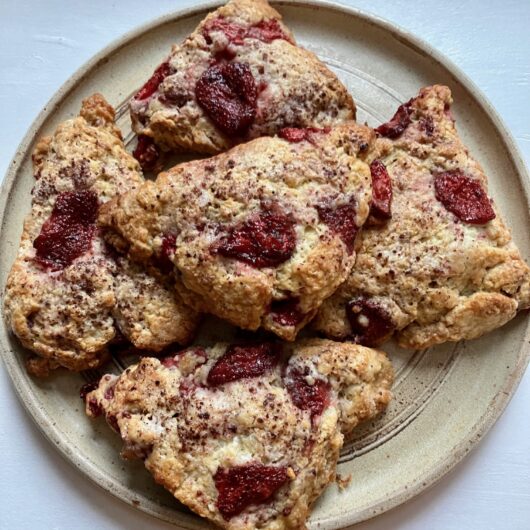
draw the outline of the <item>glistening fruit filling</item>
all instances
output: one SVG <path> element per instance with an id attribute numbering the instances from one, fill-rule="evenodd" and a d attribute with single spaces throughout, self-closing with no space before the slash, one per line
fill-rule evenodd
<path id="1" fill-rule="evenodd" d="M 496 217 L 490 200 L 479 181 L 467 175 L 459 169 L 436 174 L 434 178 L 435 192 L 436 197 L 444 206 L 447 210 L 451 212 L 462 221 L 472 224 L 484 224 Z"/>
<path id="2" fill-rule="evenodd" d="M 357 297 L 349 302 L 346 307 L 347 315 L 352 331 L 352 338 L 357 343 L 366 346 L 375 346 L 381 343 L 391 335 L 395 328 L 388 312 L 375 301 L 362 297 Z"/>
<path id="3" fill-rule="evenodd" d="M 321 414 L 329 404 L 330 400 L 330 387 L 328 383 L 322 379 L 313 377 L 310 373 L 307 367 L 303 372 L 301 368 L 289 366 L 284 377 L 284 381 L 287 389 L 295 406 L 303 410 L 309 410 L 313 419 Z"/>
<path id="4" fill-rule="evenodd" d="M 220 357 L 210 371 L 207 377 L 207 382 L 209 386 L 217 386 L 238 380 L 260 376 L 275 366 L 278 362 L 279 346 L 271 343 L 266 343 L 258 345 L 233 345 L 228 347 L 224 355 Z"/>
<path id="5" fill-rule="evenodd" d="M 243 63 L 233 62 L 215 64 L 206 70 L 197 81 L 195 88 L 195 94 L 198 103 L 216 126 L 229 136 L 235 136 L 242 135 L 253 123 L 256 113 L 257 91 L 255 80 L 248 65 Z"/>
<path id="6" fill-rule="evenodd" d="M 212 251 L 226 257 L 237 259 L 258 268 L 278 266 L 288 260 L 294 252 L 296 244 L 296 236 L 294 228 L 294 221 L 288 216 L 276 211 L 264 210 L 255 216 L 232 229 L 228 234 L 212 247 Z"/>
<path id="7" fill-rule="evenodd" d="M 311 127 L 303 128 L 285 127 L 279 131 L 278 135 L 282 138 L 292 143 L 298 143 L 304 141 L 313 141 L 314 135 L 319 134 L 325 134 L 329 133 L 331 129 L 329 127 L 323 128 L 319 128 Z"/>
<path id="8" fill-rule="evenodd" d="M 335 208 L 327 207 L 317 207 L 320 219 L 324 223 L 335 233 L 339 235 L 345 244 L 349 252 L 353 252 L 355 240 L 358 230 L 355 220 L 356 220 L 356 210 L 354 204 L 350 203 Z"/>
<path id="9" fill-rule="evenodd" d="M 289 479 L 287 468 L 283 466 L 267 466 L 260 463 L 255 463 L 227 468 L 219 467 L 214 476 L 215 485 L 218 492 L 217 507 L 224 518 L 228 520 L 237 515 L 251 505 L 262 504 L 271 500 L 274 495 Z"/>
<path id="10" fill-rule="evenodd" d="M 73 192 L 64 192 L 58 195 L 51 216 L 44 222 L 39 235 L 35 240 L 33 245 L 36 250 L 36 261 L 45 268 L 54 271 L 63 269 L 71 264 L 74 260 L 87 252 L 90 248 L 96 229 L 96 222 L 99 204 L 97 194 L 91 190 L 81 190 Z"/>
<path id="11" fill-rule="evenodd" d="M 378 219 L 385 220 L 391 218 L 392 185 L 391 180 L 384 163 L 379 160 L 375 160 L 371 163 L 370 167 L 372 182 L 372 202 L 370 210 L 370 214 Z"/>
<path id="12" fill-rule="evenodd" d="M 157 90 L 159 86 L 167 76 L 171 74 L 172 72 L 169 62 L 166 61 L 157 67 L 150 79 L 148 80 L 136 94 L 134 97 L 135 100 L 141 101 L 146 99 L 152 96 Z"/>
<path id="13" fill-rule="evenodd" d="M 139 135 L 137 145 L 133 153 L 133 155 L 140 164 L 140 165 L 144 171 L 153 171 L 157 166 L 160 156 L 160 151 L 151 138 L 145 135 Z"/>
<path id="14" fill-rule="evenodd" d="M 273 301 L 271 305 L 270 312 L 273 321 L 279 325 L 288 327 L 291 326 L 295 327 L 304 319 L 305 315 L 298 308 L 299 298 L 288 298 L 284 300 Z"/>
<path id="15" fill-rule="evenodd" d="M 395 139 L 401 135 L 411 122 L 411 118 L 412 110 L 411 106 L 414 100 L 413 98 L 406 103 L 401 105 L 391 119 L 391 120 L 381 125 L 374 130 L 381 136 Z"/>

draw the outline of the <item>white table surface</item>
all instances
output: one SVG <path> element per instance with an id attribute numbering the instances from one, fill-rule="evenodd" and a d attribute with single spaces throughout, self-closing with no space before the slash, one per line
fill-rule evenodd
<path id="1" fill-rule="evenodd" d="M 0 176 L 4 174 L 20 140 L 42 107 L 67 78 L 95 53 L 128 30 L 165 13 L 198 3 L 190 0 L 45 0 L 0 0 L 0 109 L 4 125 L 0 130 Z M 342 0 L 342 2 L 377 14 L 411 31 L 444 53 L 470 76 L 492 102 L 512 132 L 527 164 L 530 157 L 530 0 Z M 5 530 L 45 530 L 174 529 L 111 497 L 70 466 L 43 437 L 26 414 L 2 365 L 0 372 L 0 529 Z M 527 408 L 530 403 L 530 371 L 523 379 L 515 396 L 502 417 L 476 450 L 449 475 L 428 491 L 406 504 L 371 521 L 357 526 L 355 530 L 447 530 L 478 529 L 530 530 L 530 425 Z"/>

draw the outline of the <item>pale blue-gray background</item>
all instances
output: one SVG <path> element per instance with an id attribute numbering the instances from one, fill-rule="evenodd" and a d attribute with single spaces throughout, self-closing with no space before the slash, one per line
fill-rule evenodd
<path id="1" fill-rule="evenodd" d="M 0 114 L 4 125 L 0 130 L 0 179 L 4 173 L 23 135 L 45 103 L 71 74 L 95 53 L 125 32 L 151 19 L 182 7 L 191 6 L 200 2 L 167 0 L 0 0 Z M 345 3 L 374 13 L 398 24 L 436 47 L 467 73 L 495 106 L 514 136 L 528 165 L 530 157 L 530 0 L 341 0 Z M 530 529 L 530 382 L 530 372 L 523 380 L 506 412 L 478 448 L 448 476 L 430 490 L 405 505 L 355 528 L 361 530 L 524 530 Z M 65 462 L 40 434 L 20 405 L 3 366 L 0 371 L 0 529 L 5 530 L 82 530 L 139 529 L 170 530 L 171 526 L 157 521 L 109 496 Z"/>

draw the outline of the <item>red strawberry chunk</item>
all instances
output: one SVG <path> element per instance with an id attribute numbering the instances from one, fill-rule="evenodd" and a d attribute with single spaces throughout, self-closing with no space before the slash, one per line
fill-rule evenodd
<path id="1" fill-rule="evenodd" d="M 235 228 L 218 243 L 213 246 L 213 251 L 227 257 L 234 258 L 259 268 L 277 266 L 289 259 L 293 253 L 296 245 L 296 236 L 292 219 L 282 213 L 266 210 L 261 212 L 256 216 Z"/>
<path id="2" fill-rule="evenodd" d="M 45 268 L 56 271 L 67 267 L 77 258 L 84 254 L 90 249 L 92 240 L 96 230 L 95 224 L 99 205 L 97 195 L 93 190 L 81 190 L 73 192 L 62 192 L 57 198 L 51 215 L 42 226 L 39 236 L 35 240 L 33 245 L 36 250 L 36 260 Z"/>
<path id="3" fill-rule="evenodd" d="M 172 73 L 171 68 L 167 61 L 157 67 L 150 79 L 144 84 L 134 97 L 134 99 L 141 101 L 146 99 L 152 96 L 157 90 L 159 86 L 166 77 Z"/>
<path id="4" fill-rule="evenodd" d="M 207 381 L 210 386 L 216 386 L 242 379 L 257 377 L 262 375 L 276 365 L 278 361 L 279 348 L 275 345 L 271 343 L 256 345 L 233 345 L 228 348 L 223 356 L 219 358 L 208 374 Z"/>
<path id="5" fill-rule="evenodd" d="M 358 230 L 355 220 L 356 218 L 356 210 L 354 204 L 349 203 L 336 208 L 322 207 L 317 207 L 321 221 L 325 223 L 332 231 L 339 235 L 344 242 L 350 253 L 353 252 L 355 240 Z"/>
<path id="6" fill-rule="evenodd" d="M 307 368 L 303 372 L 301 368 L 293 367 L 289 367 L 285 377 L 285 383 L 294 405 L 303 410 L 310 410 L 312 419 L 319 416 L 329 404 L 330 400 L 330 385 L 322 379 L 311 377 Z"/>
<path id="7" fill-rule="evenodd" d="M 378 135 L 394 139 L 401 135 L 411 122 L 411 118 L 412 110 L 411 106 L 414 100 L 413 98 L 406 103 L 400 106 L 391 120 L 381 125 L 375 129 Z"/>
<path id="8" fill-rule="evenodd" d="M 253 122 L 256 114 L 257 90 L 254 78 L 248 65 L 237 62 L 215 64 L 204 72 L 197 82 L 195 89 L 196 100 L 216 126 L 229 136 L 235 136 L 243 134 Z"/>
<path id="9" fill-rule="evenodd" d="M 153 171 L 157 166 L 160 156 L 160 152 L 153 139 L 145 135 L 139 135 L 137 145 L 132 155 L 137 159 L 144 171 Z"/>
<path id="10" fill-rule="evenodd" d="M 298 308 L 299 298 L 289 298 L 284 300 L 274 301 L 271 305 L 270 311 L 272 318 L 272 320 L 282 326 L 296 326 L 304 319 L 305 315 Z"/>
<path id="11" fill-rule="evenodd" d="M 390 177 L 384 164 L 379 160 L 374 160 L 370 166 L 372 181 L 372 191 L 373 193 L 370 214 L 379 219 L 385 220 L 391 218 L 392 185 Z"/>
<path id="12" fill-rule="evenodd" d="M 239 514 L 249 506 L 262 504 L 271 500 L 274 495 L 289 479 L 286 466 L 268 466 L 257 463 L 227 468 L 219 467 L 214 476 L 214 481 L 218 492 L 217 507 L 224 518 L 228 520 Z"/>
<path id="13" fill-rule="evenodd" d="M 448 210 L 461 220 L 467 223 L 474 224 L 484 224 L 496 217 L 490 200 L 479 181 L 465 174 L 462 170 L 457 169 L 436 174 L 434 178 L 435 192 L 436 197 L 444 206 Z"/>
<path id="14" fill-rule="evenodd" d="M 381 343 L 391 335 L 395 327 L 388 312 L 376 302 L 361 296 L 352 300 L 348 303 L 346 308 L 348 317 L 352 331 L 352 337 L 355 342 L 367 346 L 375 346 Z"/>

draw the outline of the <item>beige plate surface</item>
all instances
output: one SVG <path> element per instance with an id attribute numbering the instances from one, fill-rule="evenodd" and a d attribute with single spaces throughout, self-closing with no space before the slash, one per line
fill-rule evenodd
<path id="1" fill-rule="evenodd" d="M 318 502 L 310 521 L 311 528 L 333 529 L 343 528 L 394 507 L 422 491 L 447 472 L 472 449 L 500 415 L 514 391 L 528 361 L 529 323 L 523 314 L 502 329 L 479 340 L 435 348 L 414 354 L 388 346 L 398 373 L 394 400 L 385 417 L 357 431 L 355 439 L 344 449 L 339 472 L 354 475 L 350 486 L 341 493 L 333 484 Z M 511 138 L 495 112 L 468 79 L 434 50 L 384 21 L 353 10 L 321 2 L 280 2 L 278 6 L 301 44 L 316 52 L 346 83 L 359 107 L 359 120 L 375 125 L 391 117 L 397 105 L 415 95 L 420 87 L 437 82 L 451 86 L 455 100 L 454 112 L 461 135 L 489 174 L 491 194 L 499 204 L 526 259 L 530 256 L 529 183 L 525 169 Z M 133 139 L 124 102 L 162 60 L 172 44 L 184 38 L 205 14 L 209 6 L 169 15 L 125 36 L 93 59 L 67 82 L 41 113 L 20 146 L 3 185 L 0 200 L 1 235 L 0 246 L 2 287 L 16 252 L 24 215 L 28 211 L 33 180 L 30 155 L 36 138 L 52 131 L 59 122 L 77 113 L 82 98 L 99 90 L 120 110 L 119 122 L 130 145 Z M 49 440 L 78 468 L 107 491 L 153 515 L 187 529 L 203 528 L 207 525 L 180 506 L 166 491 L 155 485 L 141 464 L 124 464 L 118 459 L 119 441 L 101 421 L 91 423 L 84 415 L 78 393 L 84 376 L 64 373 L 43 382 L 30 379 L 23 368 L 24 351 L 2 325 L 0 332 L 4 361 L 24 404 Z M 213 331 L 207 325 L 202 340 Z"/>

